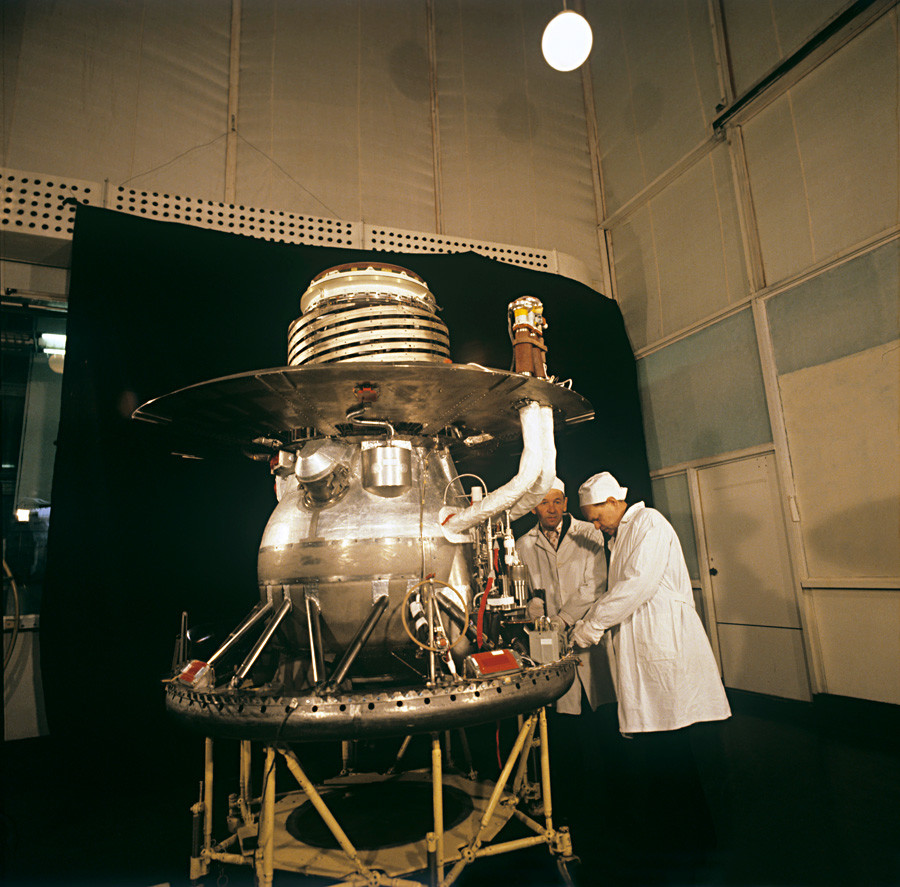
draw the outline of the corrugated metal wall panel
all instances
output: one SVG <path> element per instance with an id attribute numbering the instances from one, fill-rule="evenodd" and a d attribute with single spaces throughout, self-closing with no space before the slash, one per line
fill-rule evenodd
<path id="1" fill-rule="evenodd" d="M 804 368 L 822 364 L 893 341 L 900 336 L 900 319 L 898 315 L 898 294 L 900 290 L 900 239 L 894 241 L 814 277 L 769 299 L 766 306 L 778 374 L 791 373 Z"/>
<path id="2" fill-rule="evenodd" d="M 429 229 L 434 227 L 433 169 L 424 4 L 394 1 L 372 5 L 356 0 L 320 0 L 298 4 L 267 1 L 243 4 L 237 199 L 245 204 L 278 208 L 297 212 Z"/>
<path id="3" fill-rule="evenodd" d="M 539 49 L 542 29 L 556 11 L 552 3 L 524 4 L 509 0 L 487 4 L 461 0 L 436 4 L 438 92 L 443 189 L 444 231 L 492 237 L 527 244 L 550 242 L 597 268 L 596 214 L 593 199 L 580 72 L 562 73 L 551 70 L 543 61 Z"/>
<path id="4" fill-rule="evenodd" d="M 712 36 L 705 0 L 674 4 L 665 0 L 628 4 L 615 0 L 602 0 L 586 4 L 594 25 L 596 47 L 591 63 L 608 214 L 614 211 L 693 149 L 708 133 L 708 126 L 721 96 L 716 78 Z"/>
<path id="5" fill-rule="evenodd" d="M 613 229 L 618 289 L 617 293 L 633 346 L 638 350 L 745 299 L 749 291 L 742 255 L 738 214 L 726 145 L 722 145 L 677 178 L 643 209 Z"/>
<path id="6" fill-rule="evenodd" d="M 639 360 L 638 375 L 645 421 L 649 464 L 652 470 L 752 447 L 772 441 L 761 369 L 751 311 L 744 310 L 704 330 Z"/>
<path id="7" fill-rule="evenodd" d="M 900 222 L 898 196 L 898 57 L 896 41 L 896 14 L 885 16 L 744 126 L 750 178 L 768 284 L 774 283 Z"/>
<path id="8" fill-rule="evenodd" d="M 64 4 L 28 3 L 24 18 L 6 160 L 9 167 L 50 170 L 59 175 L 96 180 L 109 179 L 112 185 L 146 181 L 146 174 L 160 190 L 183 188 L 211 198 L 221 198 L 227 76 L 228 0 L 202 0 L 188 5 L 170 0 L 141 4 L 121 0 L 102 4 L 79 2 Z"/>
<path id="9" fill-rule="evenodd" d="M 808 38 L 846 5 L 846 0 L 771 0 L 767 2 L 749 2 L 745 0 L 723 0 L 723 14 L 729 42 L 736 92 L 739 96 L 783 59 L 801 46 Z"/>

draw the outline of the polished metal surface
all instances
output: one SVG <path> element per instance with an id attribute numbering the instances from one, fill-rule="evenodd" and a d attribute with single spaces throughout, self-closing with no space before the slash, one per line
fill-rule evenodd
<path id="1" fill-rule="evenodd" d="M 289 327 L 288 344 L 288 364 L 295 366 L 365 359 L 392 362 L 403 360 L 441 362 L 449 361 L 449 336 L 446 326 L 436 315 L 417 306 L 398 303 L 385 306 L 379 301 L 362 308 L 350 308 L 342 304 L 325 306 L 293 322 Z"/>
<path id="2" fill-rule="evenodd" d="M 360 388 L 374 389 L 376 396 L 364 415 L 411 428 L 423 435 L 438 435 L 452 427 L 458 443 L 487 434 L 486 439 L 516 439 L 522 434 L 517 408 L 528 399 L 553 407 L 557 425 L 570 425 L 589 420 L 594 416 L 590 402 L 572 390 L 549 381 L 515 373 L 471 365 L 361 362 L 322 366 L 273 368 L 234 375 L 196 384 L 149 401 L 134 412 L 134 418 L 210 437 L 225 443 L 248 445 L 257 438 L 270 438 L 273 447 L 289 445 L 296 430 L 312 428 L 322 436 L 335 436 L 348 429 L 347 412 L 360 405 Z"/>
<path id="3" fill-rule="evenodd" d="M 325 653 L 336 653 L 344 649 L 371 608 L 375 583 L 381 583 L 389 598 L 389 608 L 370 637 L 357 668 L 363 670 L 396 669 L 397 662 L 390 662 L 391 651 L 409 647 L 411 642 L 403 628 L 400 609 L 408 587 L 429 573 L 456 587 L 468 602 L 471 596 L 470 547 L 447 542 L 437 518 L 444 501 L 459 501 L 462 492 L 453 463 L 446 451 L 395 439 L 391 444 L 409 456 L 408 475 L 402 491 L 389 487 L 390 496 L 366 488 L 365 452 L 380 450 L 384 441 L 357 444 L 344 494 L 335 504 L 317 507 L 306 498 L 303 484 L 295 477 L 287 478 L 282 495 L 265 528 L 259 549 L 258 576 L 261 596 L 288 594 L 293 600 L 294 610 L 282 629 L 297 651 L 306 651 L 309 637 L 303 595 L 308 586 L 315 585 L 322 619 Z"/>
<path id="4" fill-rule="evenodd" d="M 492 538 L 482 535 L 476 569 L 474 535 L 445 535 L 441 523 L 442 510 L 469 502 L 451 456 L 499 441 L 522 439 L 521 408 L 530 402 L 552 407 L 556 428 L 592 419 L 592 406 L 580 395 L 537 374 L 450 363 L 448 333 L 425 281 L 406 269 L 375 263 L 332 267 L 315 278 L 301 300 L 302 316 L 289 325 L 289 366 L 247 372 L 195 384 L 147 402 L 132 415 L 194 440 L 235 446 L 270 466 L 279 500 L 262 534 L 257 561 L 259 604 L 213 656 L 204 684 L 174 678 L 167 688 L 167 709 L 206 734 L 265 740 L 323 740 L 441 730 L 502 718 L 544 706 L 566 692 L 575 677 L 573 658 L 475 682 L 462 677 L 465 657 L 483 643 L 513 645 L 519 640 L 513 618 L 502 640 L 495 606 L 486 642 L 472 623 Z M 414 606 L 427 613 L 428 645 L 414 638 L 406 622 Z M 452 604 L 432 591 L 435 586 L 451 591 Z"/>
<path id="5" fill-rule="evenodd" d="M 421 278 L 407 269 L 380 263 L 336 266 L 323 272 L 315 278 L 301 300 L 302 316 L 291 323 L 288 332 L 288 364 L 292 366 L 366 360 L 388 362 L 402 360 L 414 362 L 449 362 L 449 334 L 446 326 L 438 315 L 434 298 Z"/>
<path id="6" fill-rule="evenodd" d="M 571 657 L 549 665 L 526 669 L 519 674 L 431 688 L 425 687 L 382 692 L 354 692 L 322 698 L 313 695 L 293 696 L 280 694 L 269 696 L 264 693 L 236 693 L 228 689 L 220 691 L 197 691 L 171 684 L 167 685 L 166 708 L 184 723 L 209 735 L 261 740 L 308 741 L 366 738 L 443 730 L 483 723 L 534 710 L 553 701 L 566 692 L 574 680 L 576 661 Z"/>
<path id="7" fill-rule="evenodd" d="M 314 278 L 301 298 L 300 307 L 304 314 L 327 302 L 370 296 L 389 297 L 399 301 L 415 302 L 435 308 L 435 299 L 423 278 L 411 270 L 393 264 L 378 262 L 355 262 L 332 267 L 321 272 Z"/>

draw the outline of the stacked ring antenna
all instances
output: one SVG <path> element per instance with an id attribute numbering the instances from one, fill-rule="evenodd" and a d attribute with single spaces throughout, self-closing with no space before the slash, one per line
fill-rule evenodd
<path id="1" fill-rule="evenodd" d="M 294 366 L 361 361 L 450 363 L 448 328 L 438 316 L 436 302 L 425 281 L 412 271 L 388 263 L 342 264 L 327 270 L 315 277 L 301 299 L 302 315 L 290 324 L 288 334 L 288 364 Z"/>

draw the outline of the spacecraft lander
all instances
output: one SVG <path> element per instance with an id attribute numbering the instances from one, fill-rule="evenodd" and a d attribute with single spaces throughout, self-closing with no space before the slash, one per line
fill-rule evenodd
<path id="1" fill-rule="evenodd" d="M 539 503 L 556 475 L 555 430 L 593 418 L 590 403 L 546 374 L 543 305 L 529 295 L 513 301 L 507 312 L 515 365 L 508 371 L 451 362 L 448 331 L 429 287 L 416 273 L 393 265 L 367 262 L 330 268 L 314 278 L 301 300 L 301 316 L 288 327 L 288 366 L 214 379 L 155 399 L 136 411 L 135 418 L 241 445 L 269 462 L 278 500 L 261 538 L 258 560 L 259 599 L 245 618 L 206 660 L 190 659 L 184 629 L 165 701 L 171 715 L 206 736 L 206 773 L 196 814 L 192 877 L 200 877 L 214 860 L 253 866 L 260 884 L 271 884 L 275 869 L 290 869 L 356 883 L 419 884 L 401 876 L 428 868 L 432 884 L 447 887 L 473 859 L 543 842 L 562 861 L 572 852 L 566 831 L 552 827 L 545 707 L 564 693 L 574 680 L 575 661 L 553 628 L 527 621 L 526 603 L 533 590 L 516 551 L 510 523 Z M 372 778 L 346 772 L 340 785 L 315 786 L 300 761 L 303 742 L 395 736 L 406 744 L 414 734 L 431 734 L 432 772 L 423 778 L 432 795 L 433 828 L 395 860 L 357 847 L 340 825 L 328 801 Z M 455 787 L 442 769 L 441 734 L 510 716 L 519 718 L 517 741 L 495 786 L 471 781 Z M 213 841 L 212 741 L 222 736 L 240 744 L 240 793 L 229 798 L 229 838 Z M 518 473 L 493 491 L 474 475 L 458 474 L 453 457 L 501 441 L 522 442 Z M 334 850 L 306 846 L 296 824 L 300 806 L 318 811 L 334 839 Z M 443 808 L 447 792 L 463 793 L 472 815 L 444 829 Z M 276 798 L 273 763 L 281 755 L 303 791 Z M 534 833 L 507 846 L 488 844 L 513 814 Z M 261 792 L 256 798 L 251 786 L 253 743 L 265 749 Z M 393 773 L 374 778 L 398 791 L 414 777 Z M 543 825 L 518 803 L 536 793 Z M 529 753 L 539 750 L 540 772 L 530 773 Z"/>

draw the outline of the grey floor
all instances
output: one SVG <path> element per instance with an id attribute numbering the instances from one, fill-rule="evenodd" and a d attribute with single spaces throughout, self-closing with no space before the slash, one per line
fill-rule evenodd
<path id="1" fill-rule="evenodd" d="M 900 706 L 821 696 L 811 705 L 730 691 L 734 716 L 724 724 L 714 747 L 697 748 L 704 790 L 713 816 L 718 843 L 688 872 L 674 872 L 660 880 L 670 885 L 900 885 Z M 196 801 L 203 767 L 200 740 L 175 728 L 137 740 L 86 735 L 5 742 L 3 760 L 3 884 L 42 887 L 187 887 L 191 829 L 189 806 Z M 577 886 L 649 884 L 643 872 L 625 861 L 597 818 L 596 786 L 565 813 L 579 861 L 568 868 Z M 515 885 L 541 887 L 565 883 L 545 848 L 533 848 L 473 863 L 457 883 L 464 887 Z M 485 777 L 495 768 L 494 727 L 473 729 L 470 736 L 476 762 Z M 234 867 L 216 867 L 202 883 L 209 885 L 251 885 L 250 873 Z M 314 887 L 324 881 L 276 871 L 275 887 Z M 322 750 L 322 777 L 333 762 L 333 753 Z M 511 737 L 512 724 L 503 725 L 501 743 Z M 363 751 L 377 757 L 381 750 L 374 746 Z M 223 785 L 235 776 L 225 768 Z"/>

